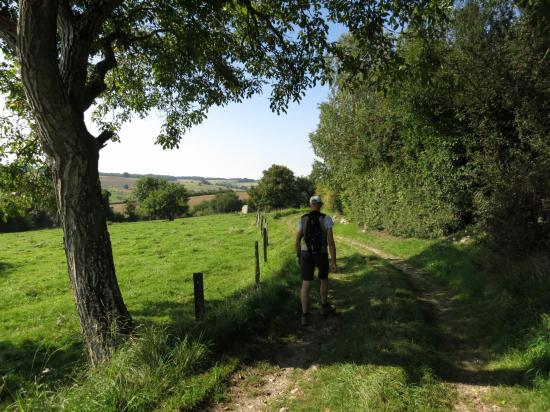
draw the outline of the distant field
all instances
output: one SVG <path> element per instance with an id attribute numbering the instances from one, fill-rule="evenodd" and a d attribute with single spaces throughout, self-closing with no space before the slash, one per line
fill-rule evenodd
<path id="1" fill-rule="evenodd" d="M 178 179 L 177 182 L 184 185 L 188 191 L 193 192 L 198 192 L 222 190 L 226 190 L 229 188 L 214 184 L 206 184 L 200 181 L 189 179 Z"/>
<path id="2" fill-rule="evenodd" d="M 194 206 L 204 201 L 208 201 L 213 199 L 216 196 L 212 194 L 213 195 L 209 195 L 189 196 L 188 206 Z M 117 213 L 123 213 L 124 209 L 124 203 L 115 203 L 111 205 L 112 210 Z M 249 194 L 243 191 L 241 192 L 235 192 L 242 201 L 247 201 L 249 198 Z"/>
<path id="3" fill-rule="evenodd" d="M 201 195 L 199 196 L 192 196 L 190 197 L 188 202 L 189 206 L 193 206 L 205 201 L 213 200 L 216 195 Z M 246 201 L 250 198 L 248 192 L 235 192 L 242 201 Z"/>
<path id="4" fill-rule="evenodd" d="M 130 189 L 134 187 L 138 179 L 136 178 L 116 176 L 108 176 L 100 175 L 100 179 L 102 186 L 107 187 L 107 186 L 111 187 L 122 188 L 127 184 Z"/>
<path id="5" fill-rule="evenodd" d="M 213 184 L 225 186 L 229 185 L 235 188 L 239 188 L 245 190 L 247 190 L 257 185 L 257 182 L 241 182 L 237 179 L 208 179 L 209 182 Z"/>
<path id="6" fill-rule="evenodd" d="M 175 182 L 183 184 L 190 193 L 197 192 L 211 192 L 229 190 L 246 190 L 255 185 L 257 182 L 239 182 L 238 179 L 210 179 L 206 182 L 196 179 L 177 179 Z M 112 176 L 100 175 L 100 179 L 102 188 L 108 190 L 111 194 L 110 201 L 113 203 L 122 202 L 132 197 L 132 192 L 139 178 L 134 177 Z"/>

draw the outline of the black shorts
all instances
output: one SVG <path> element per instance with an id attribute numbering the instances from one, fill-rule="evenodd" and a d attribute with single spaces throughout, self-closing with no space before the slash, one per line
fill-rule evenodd
<path id="1" fill-rule="evenodd" d="M 314 272 L 316 267 L 318 268 L 318 275 L 319 279 L 323 280 L 328 278 L 329 270 L 329 260 L 328 253 L 315 254 L 311 254 L 306 251 L 302 251 L 300 259 L 301 274 L 302 280 L 307 281 L 312 281 L 314 276 Z"/>

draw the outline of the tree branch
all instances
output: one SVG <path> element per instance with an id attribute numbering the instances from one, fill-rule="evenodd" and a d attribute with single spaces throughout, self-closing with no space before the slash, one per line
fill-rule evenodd
<path id="1" fill-rule="evenodd" d="M 106 146 L 106 143 L 115 136 L 115 132 L 107 130 L 101 132 L 99 136 L 96 138 L 96 142 L 98 149 L 99 150 Z"/>
<path id="2" fill-rule="evenodd" d="M 60 69 L 64 83 L 68 90 L 69 95 L 81 108 L 84 100 L 91 100 L 85 92 L 82 98 L 81 89 L 86 86 L 86 79 L 88 71 L 88 60 L 93 44 L 96 40 L 104 23 L 112 14 L 114 9 L 122 4 L 124 0 L 97 0 L 89 3 L 85 10 L 81 13 L 75 14 L 72 9 L 68 0 L 59 0 L 57 20 L 61 43 L 61 54 Z M 96 66 L 95 72 L 103 66 L 100 61 Z M 100 86 L 102 82 L 96 82 L 95 88 Z M 105 61 L 110 62 L 110 57 Z"/>
<path id="3" fill-rule="evenodd" d="M 278 39 L 281 44 L 281 48 L 282 47 L 284 51 L 287 47 L 287 43 L 283 35 L 272 23 L 270 18 L 266 15 L 253 7 L 250 0 L 244 0 L 243 2 L 247 10 L 257 25 L 257 18 L 259 18 L 267 27 Z"/>
<path id="4" fill-rule="evenodd" d="M 104 59 L 99 62 L 94 66 L 91 80 L 86 84 L 82 100 L 82 108 L 84 112 L 92 105 L 94 101 L 101 93 L 107 89 L 105 82 L 105 77 L 108 72 L 109 71 L 117 66 L 117 63 L 112 44 L 112 38 L 108 38 L 104 40 L 103 49 Z"/>
<path id="5" fill-rule="evenodd" d="M 89 6 L 85 13 L 81 16 L 81 22 L 79 30 L 79 35 L 84 36 L 91 40 L 93 40 L 103 24 L 116 8 L 122 4 L 124 0 L 96 0 L 93 5 Z"/>
<path id="6" fill-rule="evenodd" d="M 8 51 L 14 55 L 16 54 L 17 25 L 17 20 L 13 13 L 11 13 L 9 9 L 5 8 L 0 8 L 0 38 L 4 41 L 8 48 Z"/>
<path id="7" fill-rule="evenodd" d="M 58 7 L 58 12 L 57 16 L 58 26 L 62 27 L 61 33 L 65 32 L 65 30 L 73 28 L 75 17 L 67 0 L 59 0 Z"/>

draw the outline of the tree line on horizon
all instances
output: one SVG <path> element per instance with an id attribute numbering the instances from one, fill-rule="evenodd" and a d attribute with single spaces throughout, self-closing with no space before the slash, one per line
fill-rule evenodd
<path id="1" fill-rule="evenodd" d="M 233 190 L 193 193 L 193 196 L 213 194 L 213 199 L 204 201 L 190 208 L 187 203 L 191 194 L 181 183 L 175 183 L 175 179 L 166 179 L 165 175 L 131 175 L 127 177 L 141 176 L 136 182 L 131 198 L 125 200 L 122 212 L 115 212 L 110 201 L 111 194 L 108 189 L 101 189 L 102 205 L 106 218 L 110 222 L 118 222 L 161 219 L 172 220 L 179 217 L 199 216 L 240 211 L 244 203 Z M 286 166 L 274 165 L 264 171 L 261 180 L 246 179 L 250 181 L 258 182 L 258 186 L 247 190 L 250 196 L 249 205 L 253 209 L 270 210 L 306 206 L 310 195 L 314 194 L 314 183 L 309 177 L 297 176 Z M 11 210 L 5 204 L 0 206 L 0 232 L 21 231 L 57 227 L 59 224 L 53 190 L 47 179 L 47 170 L 37 168 L 25 171 L 26 176 L 35 175 L 42 177 L 28 184 L 33 184 L 32 192 L 39 195 L 29 196 L 28 203 L 16 202 Z M 107 174 L 114 177 L 122 174 Z M 0 168 L 0 173 L 7 170 Z"/>
<path id="2" fill-rule="evenodd" d="M 198 180 L 206 184 L 210 184 L 209 180 L 232 180 L 236 181 L 240 183 L 252 183 L 256 182 L 256 179 L 246 178 L 229 178 L 213 177 L 193 175 L 185 176 L 169 175 L 165 175 L 149 173 L 144 174 L 123 172 L 122 173 L 114 172 L 99 172 L 99 176 L 117 176 L 131 178 L 135 178 L 150 177 L 161 178 L 166 180 L 173 181 L 180 179 Z"/>

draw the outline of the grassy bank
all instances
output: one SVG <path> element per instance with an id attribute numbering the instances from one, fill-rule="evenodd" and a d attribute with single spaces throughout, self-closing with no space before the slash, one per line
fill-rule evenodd
<path id="1" fill-rule="evenodd" d="M 110 229 L 119 282 L 128 308 L 140 326 L 135 338 L 121 349 L 109 364 L 92 371 L 87 369 L 82 350 L 77 319 L 71 297 L 62 245 L 62 235 L 59 229 L 0 235 L 0 292 L 4 298 L 1 302 L 0 349 L 1 402 L 5 406 L 15 400 L 20 409 L 57 409 L 63 406 L 72 410 L 88 407 L 95 410 L 135 410 L 192 408 L 218 395 L 227 377 L 239 362 L 234 358 L 221 356 L 222 349 L 228 353 L 251 333 L 257 334 L 268 328 L 272 311 L 289 296 L 286 290 L 288 274 L 297 268 L 287 261 L 289 255 L 286 228 L 270 227 L 270 262 L 262 265 L 262 288 L 254 288 L 254 241 L 258 238 L 254 216 L 220 215 L 171 221 L 142 222 L 110 225 Z M 193 321 L 193 297 L 192 272 L 204 272 L 207 319 L 199 323 Z"/>
<path id="2" fill-rule="evenodd" d="M 389 236 L 383 233 L 363 232 L 352 224 L 336 226 L 336 234 L 363 241 L 400 258 L 430 274 L 433 279 L 451 290 L 460 307 L 462 315 L 472 326 L 468 333 L 467 339 L 478 344 L 485 363 L 484 370 L 495 377 L 492 390 L 486 394 L 487 401 L 505 407 L 514 407 L 527 410 L 548 410 L 550 406 L 550 315 L 544 304 L 548 288 L 542 286 L 546 281 L 550 266 L 545 266 L 544 260 L 537 256 L 520 259 L 499 256 L 474 237 L 461 236 L 454 239 L 406 239 Z M 522 285 L 507 284 L 510 278 L 518 279 L 510 274 L 523 273 Z M 533 277 L 540 278 L 539 283 L 532 281 Z"/>

